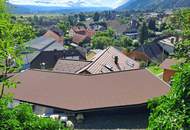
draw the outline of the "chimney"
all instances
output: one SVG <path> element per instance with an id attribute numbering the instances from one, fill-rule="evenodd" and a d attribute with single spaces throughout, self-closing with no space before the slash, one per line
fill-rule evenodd
<path id="1" fill-rule="evenodd" d="M 115 64 L 118 65 L 118 63 L 119 57 L 117 56 L 115 56 L 114 59 Z"/>

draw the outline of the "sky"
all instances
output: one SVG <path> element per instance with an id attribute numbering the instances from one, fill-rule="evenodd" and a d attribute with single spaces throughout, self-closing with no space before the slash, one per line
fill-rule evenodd
<path id="1" fill-rule="evenodd" d="M 106 7 L 115 8 L 127 2 L 127 0 L 9 0 L 9 4 L 10 3 L 18 5 L 32 5 L 49 6 L 55 6 L 72 7 L 81 7 L 79 6 L 88 7 Z"/>

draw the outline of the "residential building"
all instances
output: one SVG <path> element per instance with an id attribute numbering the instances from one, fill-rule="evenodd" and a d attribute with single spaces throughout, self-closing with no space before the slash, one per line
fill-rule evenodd
<path id="1" fill-rule="evenodd" d="M 138 69 L 140 68 L 140 64 L 136 61 L 128 57 L 118 50 L 116 48 L 112 47 L 108 47 L 108 48 L 104 50 L 97 54 L 91 59 L 88 61 L 92 61 L 91 63 L 77 72 L 77 74 L 94 74 L 107 73 L 116 71 L 120 71 L 129 70 Z"/>
<path id="2" fill-rule="evenodd" d="M 43 68 L 48 69 L 53 68 L 58 59 L 63 57 L 64 55 L 64 51 L 66 50 L 63 46 L 63 45 L 57 42 L 56 39 L 52 38 L 44 37 L 46 36 L 42 36 L 37 38 L 36 38 L 26 43 L 27 44 L 28 52 L 24 52 L 24 60 L 25 62 L 24 69 L 33 68 L 37 68 L 39 69 Z"/>
<path id="3" fill-rule="evenodd" d="M 28 70 L 18 74 L 13 77 L 15 80 L 21 81 L 16 89 L 12 88 L 8 91 L 15 95 L 14 98 L 16 101 L 25 102 L 29 103 L 33 105 L 34 112 L 41 115 L 43 114 L 47 115 L 56 114 L 63 114 L 67 115 L 68 119 L 74 123 L 76 130 L 77 128 L 84 129 L 144 129 L 147 127 L 148 119 L 149 112 L 147 108 L 147 104 L 148 100 L 165 95 L 169 90 L 169 86 L 164 82 L 159 79 L 146 70 L 144 69 L 142 70 L 133 70 L 113 73 L 92 75 L 78 75 L 59 73 L 54 73 L 46 71 Z"/>
<path id="4" fill-rule="evenodd" d="M 163 79 L 164 81 L 168 83 L 170 83 L 171 79 L 174 75 L 176 72 L 176 70 L 172 67 L 176 65 L 177 65 L 179 61 L 176 59 L 166 59 L 160 66 L 163 70 L 164 68 Z"/>
<path id="5" fill-rule="evenodd" d="M 130 58 L 137 59 L 141 58 L 138 56 L 142 56 L 142 62 L 147 57 L 150 62 L 157 63 L 161 63 L 167 58 L 169 54 L 157 43 L 153 43 L 149 44 L 146 44 L 142 45 L 130 53 L 130 54 L 128 55 L 132 57 Z M 140 53 L 138 52 L 142 53 L 140 55 L 135 53 Z M 136 57 L 137 56 L 139 57 Z"/>

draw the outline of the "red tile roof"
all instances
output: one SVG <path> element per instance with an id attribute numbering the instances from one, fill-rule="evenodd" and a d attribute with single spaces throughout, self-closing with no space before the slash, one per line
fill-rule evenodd
<path id="1" fill-rule="evenodd" d="M 54 32 L 50 30 L 48 30 L 43 36 L 50 38 L 53 38 L 54 39 L 59 43 L 63 45 L 64 43 L 64 38 L 60 36 Z"/>
<path id="2" fill-rule="evenodd" d="M 85 110 L 89 110 L 101 108 L 118 107 L 124 107 L 129 105 L 133 105 L 144 104 L 150 99 L 161 96 L 165 94 L 169 91 L 169 86 L 156 77 L 146 70 L 138 70 L 121 72 L 117 73 L 113 73 L 98 75 L 87 76 L 81 75 L 76 75 L 57 73 L 43 72 L 39 71 L 27 70 L 27 71 L 20 73 L 13 78 L 20 81 L 16 89 L 10 89 L 10 93 L 11 92 L 15 94 L 14 99 L 18 100 L 41 105 L 57 108 L 76 111 Z"/>
<path id="3" fill-rule="evenodd" d="M 73 38 L 72 39 L 73 42 L 79 44 L 85 40 L 86 38 L 87 40 L 87 36 L 79 34 L 74 34 Z"/>
<path id="4" fill-rule="evenodd" d="M 79 44 L 81 42 L 87 39 L 91 39 L 92 36 L 95 35 L 96 32 L 93 30 L 82 28 L 74 27 L 72 28 L 75 33 L 73 37 L 72 41 Z"/>

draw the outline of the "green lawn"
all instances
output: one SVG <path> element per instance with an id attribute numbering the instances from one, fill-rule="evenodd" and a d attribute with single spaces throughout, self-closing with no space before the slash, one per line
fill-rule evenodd
<path id="1" fill-rule="evenodd" d="M 149 71 L 156 75 L 158 75 L 162 73 L 163 73 L 163 69 L 162 69 L 158 66 L 151 66 L 147 68 Z"/>

